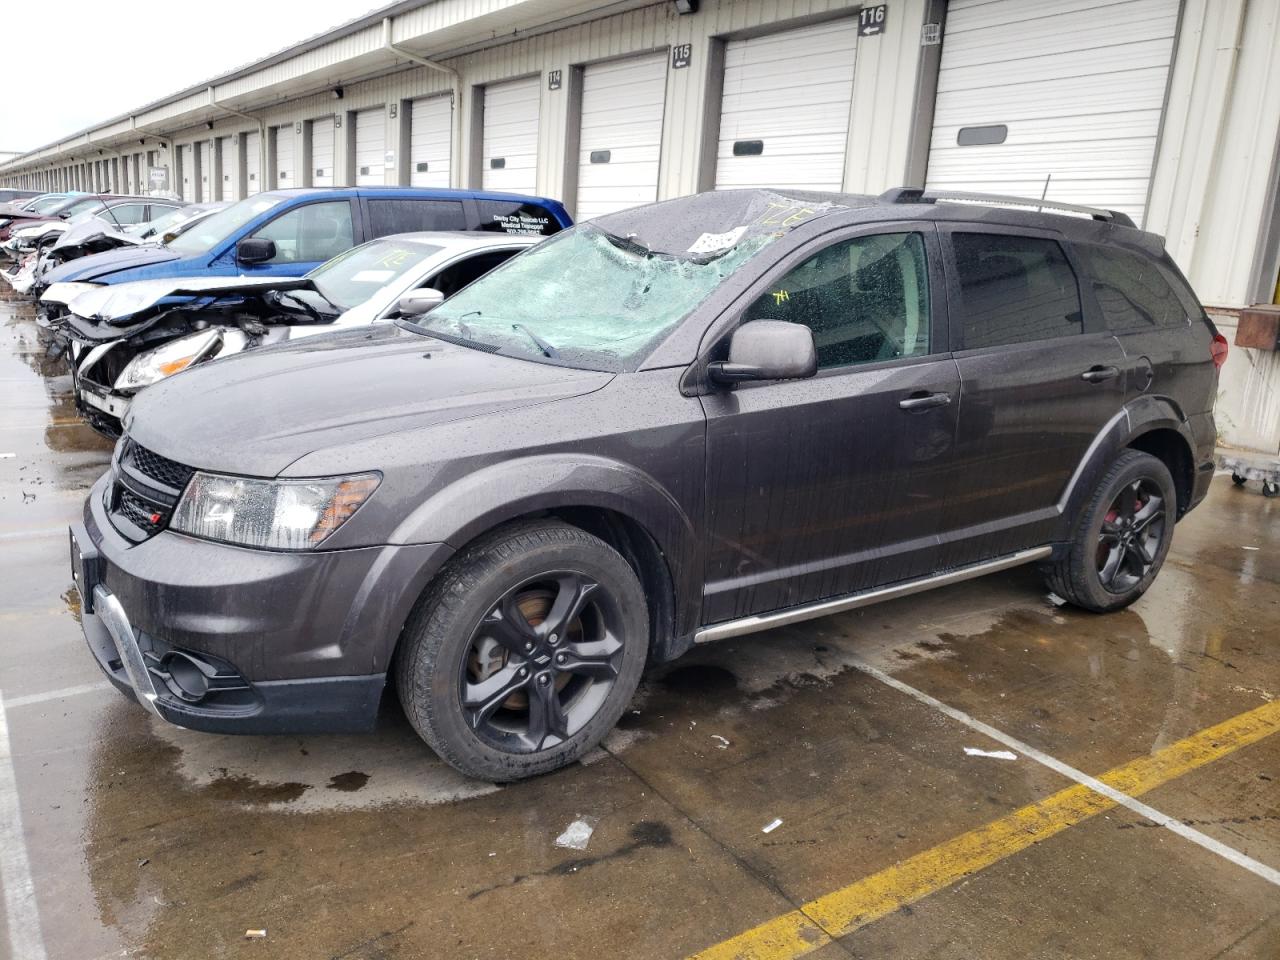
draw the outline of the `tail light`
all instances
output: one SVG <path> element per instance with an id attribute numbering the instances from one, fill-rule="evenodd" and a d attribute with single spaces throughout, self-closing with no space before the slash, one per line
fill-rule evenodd
<path id="1" fill-rule="evenodd" d="M 1228 351 L 1228 342 L 1224 336 L 1220 333 L 1215 333 L 1212 340 L 1211 347 L 1211 357 L 1215 368 L 1220 370 L 1226 362 Z"/>

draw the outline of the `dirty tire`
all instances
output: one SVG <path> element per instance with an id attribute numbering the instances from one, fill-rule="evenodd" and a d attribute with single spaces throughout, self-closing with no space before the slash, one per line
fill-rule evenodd
<path id="1" fill-rule="evenodd" d="M 1042 571 L 1048 588 L 1075 606 L 1095 612 L 1107 612 L 1129 606 L 1146 591 L 1157 576 L 1170 549 L 1176 515 L 1176 488 L 1167 467 L 1157 457 L 1135 450 L 1125 450 L 1116 459 L 1075 521 L 1069 547 L 1061 559 L 1043 566 Z M 1109 515 L 1121 492 L 1140 482 L 1149 490 L 1157 490 L 1162 498 L 1163 529 L 1149 569 L 1121 587 L 1108 588 L 1099 569 L 1104 522 L 1109 522 Z"/>
<path id="2" fill-rule="evenodd" d="M 509 524 L 480 538 L 452 560 L 424 594 L 407 623 L 397 652 L 396 685 L 405 713 L 417 732 L 445 762 L 467 775 L 501 783 L 545 773 L 571 763 L 595 746 L 616 724 L 635 692 L 646 660 L 649 631 L 648 612 L 642 585 L 629 564 L 607 543 L 581 529 L 550 519 Z M 463 677 L 474 657 L 473 642 L 482 622 L 513 589 L 550 571 L 572 571 L 587 577 L 606 592 L 610 616 L 623 646 L 614 661 L 616 676 L 590 719 L 560 742 L 524 752 L 501 747 L 477 732 L 463 703 Z M 532 726 L 533 690 L 526 701 Z M 502 650 L 512 666 L 524 663 Z"/>

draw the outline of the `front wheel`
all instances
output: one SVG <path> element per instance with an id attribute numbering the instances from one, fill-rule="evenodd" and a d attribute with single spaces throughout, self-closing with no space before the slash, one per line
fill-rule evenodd
<path id="1" fill-rule="evenodd" d="M 647 655 L 649 624 L 643 589 L 634 571 L 611 546 L 581 529 L 549 520 L 507 526 L 479 540 L 453 561 L 423 599 L 407 625 L 397 657 L 397 690 L 408 718 L 423 739 L 447 762 L 467 775 L 494 781 L 513 781 L 555 769 L 581 757 L 615 725 L 636 690 Z"/>
<path id="2" fill-rule="evenodd" d="M 1064 557 L 1044 568 L 1048 587 L 1076 606 L 1096 612 L 1106 612 L 1130 605 L 1147 590 L 1159 572 L 1170 548 L 1176 516 L 1176 489 L 1168 469 L 1159 459 L 1140 451 L 1126 450 L 1117 458 L 1075 523 L 1073 538 Z"/>

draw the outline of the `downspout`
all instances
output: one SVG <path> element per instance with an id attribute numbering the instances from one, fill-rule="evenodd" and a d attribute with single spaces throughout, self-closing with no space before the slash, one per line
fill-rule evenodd
<path id="1" fill-rule="evenodd" d="M 210 105 L 231 115 L 252 121 L 258 125 L 259 135 L 259 192 L 265 191 L 267 179 L 267 135 L 265 119 L 233 109 L 216 101 L 213 86 L 208 86 L 207 91 Z M 246 198 L 249 194 L 247 182 L 245 188 Z"/>
<path id="2" fill-rule="evenodd" d="M 451 174 L 450 181 L 462 187 L 461 154 L 461 93 L 462 85 L 460 73 L 452 68 L 404 50 L 394 45 L 392 41 L 392 17 L 384 17 L 382 21 L 383 48 L 394 55 L 399 56 L 433 70 L 444 73 L 450 77 L 452 102 L 451 117 L 451 147 L 450 152 Z M 402 142 L 401 147 L 402 154 L 407 148 Z"/>

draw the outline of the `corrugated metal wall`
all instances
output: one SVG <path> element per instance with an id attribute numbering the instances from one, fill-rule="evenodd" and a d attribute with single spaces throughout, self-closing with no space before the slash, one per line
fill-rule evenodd
<path id="1" fill-rule="evenodd" d="M 1148 215 L 1148 228 L 1165 236 L 1167 249 L 1186 273 L 1204 304 L 1239 308 L 1261 297 L 1256 252 L 1275 210 L 1267 209 L 1277 173 L 1276 145 L 1280 136 L 1280 5 L 1276 0 L 1185 0 L 1162 138 L 1157 158 Z M 1233 347 L 1221 377 L 1217 413 L 1220 435 L 1228 442 L 1273 453 L 1280 452 L 1280 353 Z M 1214 319 L 1228 340 L 1234 341 L 1236 316 L 1222 311 Z"/>
<path id="2" fill-rule="evenodd" d="M 861 5 L 851 0 L 704 0 L 696 16 L 679 16 L 670 2 L 655 3 L 444 60 L 464 78 L 452 183 L 456 186 L 480 185 L 477 138 L 470 135 L 482 99 L 477 88 L 521 76 L 540 76 L 537 192 L 561 198 L 576 172 L 576 158 L 565 158 L 571 131 L 569 84 L 549 90 L 546 73 L 558 69 L 566 79 L 573 68 L 625 55 L 668 50 L 676 44 L 691 44 L 691 65 L 668 72 L 657 196 L 678 196 L 709 186 L 705 172 L 706 124 L 719 116 L 719 51 L 726 39 L 853 14 Z M 843 188 L 853 191 L 878 191 L 903 181 L 914 100 L 924 0 L 890 0 L 888 31 L 858 45 L 854 98 Z M 450 77 L 427 68 L 414 67 L 344 86 L 341 102 L 328 91 L 300 97 L 254 112 L 269 126 L 291 126 L 336 113 L 335 183 L 353 183 L 354 131 L 346 117 L 352 112 L 392 103 L 407 111 L 413 98 L 451 92 Z M 587 3 L 533 3 L 514 0 L 451 0 L 427 5 L 395 20 L 394 37 L 397 43 L 428 39 L 440 30 L 456 30 L 470 20 L 521 15 L 528 19 L 530 7 L 569 15 L 589 8 Z M 252 94 L 273 83 L 286 87 L 313 72 L 379 54 L 382 34 L 373 27 L 215 89 L 219 103 Z M 136 124 L 164 130 L 174 116 L 200 115 L 200 122 L 166 133 L 171 143 L 159 161 L 172 167 L 174 148 L 254 131 L 253 122 L 233 115 L 212 119 L 212 131 L 203 119 L 209 112 L 209 94 L 193 94 L 137 115 Z M 405 125 L 389 121 L 385 149 L 398 160 L 385 166 L 385 183 L 396 183 L 405 164 L 399 162 Z M 294 150 L 291 182 L 300 186 L 311 182 L 302 150 Z"/>

